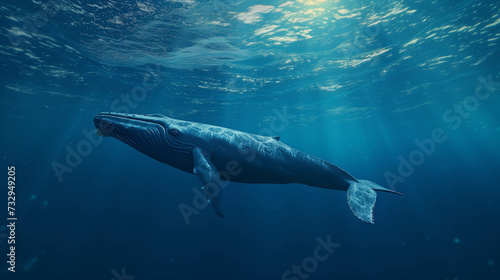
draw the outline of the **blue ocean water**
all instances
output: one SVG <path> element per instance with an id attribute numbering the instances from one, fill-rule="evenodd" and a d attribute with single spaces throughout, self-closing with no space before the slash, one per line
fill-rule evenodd
<path id="1" fill-rule="evenodd" d="M 0 4 L 0 95 L 2 161 L 0 203 L 0 279 L 9 279 L 341 279 L 500 279 L 500 194 L 499 188 L 500 139 L 500 4 L 496 1 L 336 1 L 322 0 L 272 1 L 200 1 L 190 0 L 156 1 L 6 0 Z M 346 193 L 297 185 L 258 185 L 231 183 L 223 190 L 224 220 L 207 207 L 185 221 L 179 210 L 179 203 L 193 205 L 194 190 L 200 187 L 197 177 L 155 161 L 114 139 L 95 136 L 93 117 L 103 111 L 158 113 L 179 119 L 218 125 L 256 134 L 279 135 L 284 143 L 334 163 L 355 176 L 404 193 L 404 197 L 379 192 L 375 212 L 375 225 L 363 223 L 352 215 L 346 203 Z M 15 165 L 16 183 L 15 273 L 9 271 L 10 235 L 7 206 L 7 168 Z"/>

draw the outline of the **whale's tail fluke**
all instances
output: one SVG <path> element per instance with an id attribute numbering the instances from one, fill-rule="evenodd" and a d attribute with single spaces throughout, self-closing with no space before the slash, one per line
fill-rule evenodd
<path id="1" fill-rule="evenodd" d="M 375 190 L 380 191 L 389 192 L 397 194 L 402 195 L 401 193 L 382 187 L 370 181 L 366 180 L 359 180 L 357 181 L 350 181 L 350 185 L 347 191 L 347 198 L 349 207 L 355 216 L 363 221 L 374 224 L 373 215 L 373 210 L 375 205 L 376 199 L 376 194 Z"/>

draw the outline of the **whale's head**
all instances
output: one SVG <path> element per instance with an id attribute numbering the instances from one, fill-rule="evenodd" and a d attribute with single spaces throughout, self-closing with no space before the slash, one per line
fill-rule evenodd
<path id="1" fill-rule="evenodd" d="M 141 152 L 157 160 L 177 168 L 192 173 L 193 165 L 192 149 L 196 146 L 195 139 L 182 134 L 177 120 L 156 114 L 150 115 L 115 113 L 106 112 L 98 114 L 94 118 L 94 123 L 97 130 L 97 134 L 106 137 L 113 137 L 123 142 Z"/>

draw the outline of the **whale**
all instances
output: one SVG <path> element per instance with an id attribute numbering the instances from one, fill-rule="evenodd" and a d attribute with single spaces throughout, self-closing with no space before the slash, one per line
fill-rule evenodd
<path id="1" fill-rule="evenodd" d="M 253 134 L 213 125 L 175 119 L 158 114 L 134 114 L 110 112 L 104 112 L 96 115 L 93 120 L 98 135 L 115 138 L 144 154 L 158 161 L 178 169 L 198 176 L 206 201 L 219 217 L 225 217 L 222 202 L 222 189 L 226 181 L 256 184 L 298 184 L 327 189 L 346 191 L 348 207 L 356 217 L 365 222 L 374 224 L 373 213 L 377 195 L 376 191 L 386 192 L 402 195 L 402 194 L 367 180 L 358 180 L 342 169 L 327 161 L 295 149 L 282 142 L 278 136 L 271 137 Z"/>

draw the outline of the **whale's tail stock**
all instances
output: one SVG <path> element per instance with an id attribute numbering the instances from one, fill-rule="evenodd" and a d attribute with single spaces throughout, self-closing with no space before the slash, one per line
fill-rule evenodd
<path id="1" fill-rule="evenodd" d="M 350 181 L 350 185 L 347 191 L 347 199 L 350 210 L 352 211 L 354 215 L 363 221 L 374 224 L 373 214 L 373 210 L 375 205 L 376 199 L 376 191 L 381 191 L 393 193 L 401 195 L 404 195 L 400 193 L 383 187 L 382 187 L 370 181 L 366 180 L 360 180 L 356 181 Z"/>

